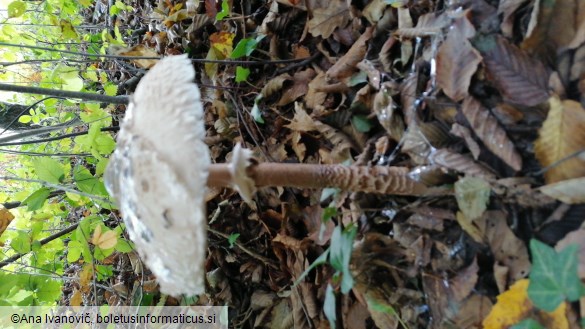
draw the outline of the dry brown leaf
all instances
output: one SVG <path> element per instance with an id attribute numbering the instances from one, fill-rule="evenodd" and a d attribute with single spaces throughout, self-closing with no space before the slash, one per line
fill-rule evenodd
<path id="1" fill-rule="evenodd" d="M 480 154 L 480 149 L 479 145 L 473 138 L 471 132 L 468 128 L 457 123 L 453 123 L 451 130 L 451 133 L 454 135 L 464 139 L 467 146 L 473 156 L 474 159 L 477 160 Z"/>
<path id="2" fill-rule="evenodd" d="M 512 168 L 517 171 L 521 170 L 522 166 L 522 159 L 516 150 L 512 141 L 507 136 L 505 131 L 499 124 L 497 120 L 488 109 L 483 107 L 477 100 L 470 96 L 468 96 L 463 103 L 462 107 L 462 111 L 472 127 L 477 136 L 481 139 L 485 146 Z"/>
<path id="3" fill-rule="evenodd" d="M 565 47 L 573 40 L 579 26 L 585 19 L 585 3 L 581 0 L 556 0 L 554 1 L 539 1 L 534 4 L 539 7 L 534 9 L 530 24 L 534 29 L 528 31 L 528 35 L 522 44 L 522 48 L 540 56 L 540 58 L 550 63 L 554 63 L 556 51 Z"/>
<path id="4" fill-rule="evenodd" d="M 578 157 L 574 157 L 555 165 L 559 161 L 564 159 L 574 153 L 580 151 L 585 148 L 585 110 L 580 103 L 570 100 L 566 100 L 562 101 L 553 96 L 549 100 L 550 109 L 548 115 L 539 132 L 539 137 L 535 142 L 535 155 L 543 167 L 551 167 L 544 173 L 547 184 L 549 184 L 569 179 L 581 177 L 585 176 L 585 161 Z"/>
<path id="5" fill-rule="evenodd" d="M 69 305 L 72 306 L 82 306 L 83 302 L 82 294 L 79 290 L 74 288 L 74 290 L 70 298 L 69 299 Z"/>
<path id="6" fill-rule="evenodd" d="M 480 51 L 483 56 L 486 67 L 489 74 L 504 97 L 510 102 L 527 106 L 535 106 L 545 101 L 549 96 L 548 85 L 550 73 L 541 62 L 531 57 L 514 45 L 510 44 L 505 38 L 501 37 L 485 36 L 486 37 L 476 38 L 474 45 Z"/>
<path id="7" fill-rule="evenodd" d="M 80 290 L 83 292 L 88 293 L 91 289 L 91 281 L 93 277 L 93 268 L 91 264 L 85 264 L 79 274 L 79 280 Z"/>
<path id="8" fill-rule="evenodd" d="M 380 90 L 376 93 L 373 104 L 373 111 L 376 115 L 380 124 L 384 127 L 390 138 L 396 141 L 400 141 L 402 139 L 405 129 L 403 120 L 395 110 L 395 105 L 391 95 L 390 89 L 384 84 Z"/>
<path id="9" fill-rule="evenodd" d="M 340 80 L 349 77 L 357 68 L 357 64 L 363 60 L 366 54 L 367 48 L 367 42 L 371 39 L 373 31 L 373 27 L 368 27 L 364 32 L 352 46 L 347 53 L 338 60 L 335 63 L 326 73 L 326 77 L 328 81 Z"/>
<path id="10" fill-rule="evenodd" d="M 111 47 L 110 50 L 113 55 L 124 56 L 130 56 L 153 57 L 158 57 L 160 56 L 156 51 L 141 44 L 130 48 L 123 48 Z M 133 59 L 130 61 L 139 67 L 144 68 L 150 68 L 155 65 L 158 61 L 158 59 Z"/>
<path id="11" fill-rule="evenodd" d="M 446 168 L 461 172 L 471 176 L 483 177 L 489 180 L 495 178 L 495 175 L 486 168 L 474 161 L 471 157 L 464 155 L 445 149 L 441 149 L 431 152 L 429 158 L 431 163 L 435 163 Z"/>
<path id="12" fill-rule="evenodd" d="M 527 276 L 530 270 L 531 265 L 527 249 L 525 243 L 514 235 L 511 229 L 508 227 L 505 214 L 500 211 L 488 211 L 483 217 L 485 220 L 485 231 L 484 233 L 487 238 L 488 243 L 496 261 L 500 264 L 508 267 L 508 282 L 514 282 Z"/>
<path id="13" fill-rule="evenodd" d="M 382 17 L 385 9 L 388 5 L 387 1 L 379 0 L 368 1 L 368 3 L 362 12 L 362 13 L 367 20 L 373 25 L 377 23 Z"/>
<path id="14" fill-rule="evenodd" d="M 461 17 L 454 21 L 445 41 L 440 45 L 437 55 L 437 83 L 442 88 L 446 95 L 458 102 L 468 96 L 468 90 L 472 77 L 481 61 L 481 57 L 478 51 L 474 49 L 468 39 L 475 35 L 475 30 L 472 24 L 468 21 L 466 17 Z"/>
<path id="15" fill-rule="evenodd" d="M 544 194 L 568 204 L 574 204 L 585 203 L 585 176 L 580 178 L 570 179 L 551 184 L 545 185 L 538 189 Z"/>
<path id="16" fill-rule="evenodd" d="M 309 69 L 295 73 L 292 79 L 294 84 L 284 92 L 278 103 L 278 106 L 283 106 L 292 102 L 296 100 L 297 98 L 306 94 L 308 90 L 308 85 L 310 81 L 314 78 L 316 74 L 313 69 Z"/>
<path id="17" fill-rule="evenodd" d="M 262 89 L 261 93 L 264 98 L 268 98 L 282 90 L 284 82 L 293 80 L 293 78 L 288 74 L 282 74 L 280 75 L 275 77 L 269 80 L 266 84 Z"/>
<path id="18" fill-rule="evenodd" d="M 339 27 L 343 27 L 349 22 L 349 8 L 346 1 L 340 0 L 334 0 L 329 2 L 329 6 L 324 8 L 315 8 L 312 13 L 312 18 L 307 22 L 308 32 L 316 37 L 320 36 L 324 39 L 329 38 L 335 29 Z"/>
<path id="19" fill-rule="evenodd" d="M 498 14 L 503 14 L 502 21 L 500 27 L 504 36 L 511 37 L 513 31 L 515 14 L 516 10 L 529 0 L 501 0 L 498 6 Z"/>

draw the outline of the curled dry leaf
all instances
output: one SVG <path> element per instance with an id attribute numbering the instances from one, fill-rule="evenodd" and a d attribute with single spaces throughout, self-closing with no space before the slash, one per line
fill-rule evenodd
<path id="1" fill-rule="evenodd" d="M 542 166 L 548 169 L 544 174 L 547 183 L 549 184 L 569 179 L 585 176 L 585 161 L 578 157 L 566 158 L 575 153 L 585 148 L 585 110 L 580 103 L 570 100 L 561 101 L 556 97 L 551 97 L 549 100 L 550 109 L 548 115 L 539 132 L 539 137 L 535 142 L 535 154 Z"/>
<path id="2" fill-rule="evenodd" d="M 477 142 L 474 140 L 470 131 L 467 127 L 454 123 L 452 126 L 451 133 L 454 135 L 464 139 L 467 146 L 473 156 L 474 159 L 477 160 L 480 154 L 480 148 Z"/>
<path id="3" fill-rule="evenodd" d="M 296 100 L 297 98 L 306 94 L 308 90 L 308 85 L 310 81 L 314 78 L 316 74 L 313 69 L 309 69 L 301 71 L 294 74 L 293 78 L 293 85 L 284 92 L 281 98 L 278 103 L 279 107 L 290 103 Z"/>
<path id="4" fill-rule="evenodd" d="M 478 51 L 474 49 L 468 39 L 475 35 L 475 30 L 472 24 L 468 21 L 466 17 L 461 17 L 454 21 L 445 41 L 441 45 L 437 54 L 437 81 L 439 85 L 443 90 L 445 94 L 454 100 L 459 101 L 468 96 L 468 90 L 472 77 L 481 61 L 481 57 Z"/>
<path id="5" fill-rule="evenodd" d="M 403 119 L 395 112 L 395 105 L 390 93 L 389 88 L 384 84 L 380 90 L 376 93 L 373 104 L 373 110 L 381 124 L 392 139 L 396 141 L 400 141 L 404 133 L 405 129 Z"/>
<path id="6" fill-rule="evenodd" d="M 518 104 L 528 106 L 535 106 L 545 101 L 549 97 L 548 84 L 550 74 L 543 63 L 531 57 L 523 51 L 514 45 L 510 44 L 505 38 L 501 37 L 486 36 L 474 38 L 474 46 L 481 51 L 488 73 L 495 83 L 499 90 L 508 101 Z"/>
<path id="7" fill-rule="evenodd" d="M 522 159 L 516 150 L 512 141 L 507 136 L 505 131 L 499 124 L 497 120 L 486 107 L 485 109 L 477 100 L 470 96 L 465 99 L 462 107 L 462 111 L 472 127 L 477 136 L 481 139 L 485 146 L 512 168 L 517 171 L 521 170 L 522 166 Z"/>
<path id="8" fill-rule="evenodd" d="M 371 39 L 373 31 L 373 27 L 368 27 L 365 31 L 353 45 L 346 54 L 337 61 L 335 63 L 326 73 L 327 80 L 338 80 L 349 77 L 356 69 L 357 64 L 363 60 L 366 54 L 367 48 L 367 42 Z"/>
<path id="9" fill-rule="evenodd" d="M 569 204 L 574 204 L 585 203 L 585 176 L 580 178 L 566 180 L 551 184 L 546 185 L 539 188 L 540 191 L 546 195 L 563 202 Z"/>

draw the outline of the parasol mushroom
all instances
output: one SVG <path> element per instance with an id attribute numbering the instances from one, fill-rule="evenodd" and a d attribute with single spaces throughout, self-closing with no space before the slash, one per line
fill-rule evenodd
<path id="1" fill-rule="evenodd" d="M 258 163 L 251 156 L 251 151 L 236 145 L 231 162 L 226 164 L 210 164 L 209 153 L 204 137 L 203 109 L 198 88 L 194 82 L 195 72 L 186 55 L 164 58 L 149 71 L 140 82 L 132 98 L 119 132 L 116 149 L 111 157 L 105 175 L 106 189 L 117 201 L 130 237 L 134 242 L 141 257 L 158 279 L 161 292 L 176 296 L 181 294 L 194 295 L 204 292 L 206 240 L 206 216 L 204 196 L 207 186 L 235 188 L 248 203 L 256 188 L 264 186 L 284 186 L 302 188 L 314 188 L 335 187 L 345 190 L 387 194 L 420 195 L 425 193 L 426 186 L 410 178 L 403 169 L 384 166 L 361 166 Z"/>

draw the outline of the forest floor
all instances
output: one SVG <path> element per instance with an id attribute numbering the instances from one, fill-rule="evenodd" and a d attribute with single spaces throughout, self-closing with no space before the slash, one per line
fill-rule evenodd
<path id="1" fill-rule="evenodd" d="M 334 323 L 337 328 L 504 328 L 530 318 L 549 328 L 576 327 L 584 305 L 559 287 L 564 307 L 555 313 L 535 310 L 542 302 L 526 297 L 540 288 L 536 284 L 579 269 L 581 279 L 585 274 L 584 252 L 578 259 L 575 248 L 585 249 L 584 204 L 585 148 L 585 5 L 578 1 L 473 0 L 461 1 L 346 1 L 342 0 L 202 1 L 166 1 L 151 6 L 149 1 L 132 3 L 136 12 L 121 12 L 115 24 L 137 31 L 128 43 L 133 49 L 116 49 L 114 54 L 134 56 L 167 56 L 186 53 L 194 60 L 206 113 L 207 134 L 213 162 L 224 162 L 237 142 L 253 150 L 259 160 L 273 162 L 394 166 L 427 187 L 442 187 L 446 193 L 393 195 L 354 193 L 329 189 L 261 188 L 252 205 L 246 204 L 234 190 L 218 189 L 208 192 L 209 233 L 207 263 L 209 290 L 196 304 L 228 305 L 234 328 L 328 328 Z M 142 290 L 157 295 L 153 277 L 147 271 L 119 279 L 130 288 L 140 281 Z M 118 66 L 112 79 L 122 85 L 136 74 L 126 66 Z M 566 263 L 555 263 L 555 255 L 572 242 L 577 244 Z M 535 265 L 535 251 L 554 256 Z M 148 69 L 155 60 L 132 61 L 136 67 Z M 109 303 L 132 303 L 110 294 Z M 203 59 L 241 62 L 204 63 Z M 166 304 L 185 302 L 168 298 Z M 537 244 L 533 238 L 557 250 Z"/>

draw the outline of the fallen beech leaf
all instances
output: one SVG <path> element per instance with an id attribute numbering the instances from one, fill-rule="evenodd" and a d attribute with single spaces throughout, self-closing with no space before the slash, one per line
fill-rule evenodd
<path id="1" fill-rule="evenodd" d="M 548 84 L 550 73 L 541 62 L 531 57 L 514 45 L 509 43 L 504 37 L 483 36 L 481 37 L 476 37 L 473 43 L 483 56 L 486 67 L 489 74 L 504 97 L 510 102 L 527 106 L 534 106 L 543 102 L 549 97 Z"/>
<path id="2" fill-rule="evenodd" d="M 522 160 L 513 143 L 508 137 L 504 129 L 499 124 L 497 120 L 488 109 L 482 106 L 481 103 L 471 96 L 468 96 L 463 103 L 462 107 L 462 111 L 472 127 L 477 136 L 481 139 L 485 146 L 512 168 L 517 171 L 522 170 Z"/>
<path id="3" fill-rule="evenodd" d="M 437 82 L 447 96 L 458 102 L 468 96 L 468 90 L 472 77 L 481 61 L 481 57 L 478 51 L 474 49 L 468 39 L 475 35 L 475 30 L 472 24 L 468 21 L 466 17 L 460 17 L 453 22 L 446 39 L 439 48 L 437 55 Z"/>
<path id="4" fill-rule="evenodd" d="M 557 309 L 550 313 L 542 312 L 544 311 L 535 310 L 532 303 L 528 297 L 527 290 L 529 283 L 529 279 L 522 279 L 511 286 L 509 290 L 501 294 L 497 298 L 497 302 L 494 306 L 489 314 L 484 320 L 482 324 L 484 329 L 505 329 L 525 319 L 530 318 L 535 315 L 546 328 L 555 329 L 562 329 L 569 328 L 569 324 L 565 315 L 566 303 L 562 303 Z"/>
<path id="5" fill-rule="evenodd" d="M 482 177 L 486 179 L 492 179 L 496 176 L 486 168 L 473 160 L 470 156 L 465 155 L 445 149 L 440 149 L 432 151 L 429 157 L 430 163 L 439 165 L 446 168 L 458 171 L 470 176 Z"/>
<path id="6" fill-rule="evenodd" d="M 566 180 L 551 184 L 545 185 L 538 189 L 544 194 L 568 204 L 574 204 L 585 203 L 585 177 L 579 178 Z"/>
<path id="7" fill-rule="evenodd" d="M 349 20 L 349 8 L 346 1 L 340 0 L 333 0 L 328 3 L 328 7 L 324 8 L 315 8 L 312 13 L 312 18 L 307 23 L 309 33 L 316 37 L 321 35 L 323 39 L 329 38 L 336 28 L 345 26 Z"/>
<path id="8" fill-rule="evenodd" d="M 547 118 L 544 122 L 539 132 L 539 137 L 535 142 L 535 155 L 543 167 L 550 167 L 544 174 L 547 183 L 549 184 L 569 179 L 585 176 L 585 161 L 577 156 L 557 164 L 558 161 L 563 160 L 572 154 L 585 148 L 585 110 L 580 103 L 570 100 L 561 101 L 556 97 L 550 97 L 549 102 L 550 108 Z"/>
<path id="9" fill-rule="evenodd" d="M 110 50 L 113 55 L 124 56 L 130 56 L 153 57 L 159 57 L 160 55 L 153 49 L 140 44 L 130 48 L 125 48 L 111 47 Z M 156 59 L 133 59 L 130 61 L 139 67 L 144 68 L 150 68 L 155 65 L 159 61 Z"/>

